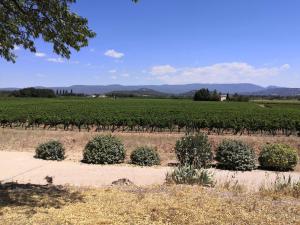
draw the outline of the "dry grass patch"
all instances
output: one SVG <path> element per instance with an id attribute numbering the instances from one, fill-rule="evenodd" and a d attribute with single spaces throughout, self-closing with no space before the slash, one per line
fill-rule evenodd
<path id="1" fill-rule="evenodd" d="M 287 196 L 293 197 L 299 199 L 300 199 L 300 180 L 293 180 L 291 176 L 285 177 L 287 176 L 280 177 L 278 176 L 275 181 L 271 186 L 267 187 L 262 186 L 260 189 L 259 193 L 264 196 L 270 196 L 274 199 L 279 199 L 283 197 L 283 198 Z"/>
<path id="2" fill-rule="evenodd" d="M 261 196 L 258 192 L 257 194 L 245 193 L 234 196 L 228 192 L 210 188 L 205 188 L 197 186 L 182 186 L 160 186 L 148 188 L 128 187 L 117 187 L 97 189 L 84 189 L 66 188 L 62 194 L 57 193 L 53 196 L 36 192 L 33 195 L 38 198 L 44 204 L 37 204 L 26 199 L 18 199 L 24 203 L 20 204 L 1 201 L 0 220 L 2 224 L 143 224 L 147 225 L 152 224 L 263 224 L 299 224 L 300 220 L 300 204 L 299 199 L 293 198 L 287 198 L 280 200 L 275 200 L 267 196 Z M 9 191 L 9 196 L 13 199 L 16 194 L 23 190 L 19 189 Z M 75 196 L 80 196 L 70 201 L 65 196 Z M 51 204 L 54 197 L 56 204 Z M 66 191 L 72 193 L 73 195 L 66 194 Z"/>

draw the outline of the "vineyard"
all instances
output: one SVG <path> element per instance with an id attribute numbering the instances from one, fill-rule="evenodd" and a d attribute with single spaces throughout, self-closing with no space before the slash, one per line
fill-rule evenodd
<path id="1" fill-rule="evenodd" d="M 19 127 L 26 129 L 33 129 L 37 128 L 50 129 L 78 130 L 111 131 L 160 132 L 197 132 L 201 130 L 220 134 L 224 133 L 243 134 L 241 133 L 252 134 L 256 133 L 267 134 L 281 134 L 288 135 L 295 134 L 300 135 L 300 103 L 284 103 L 232 102 L 196 102 L 189 100 L 159 99 L 98 99 L 76 98 L 38 99 L 28 98 L 2 98 L 0 101 L 0 124 L 3 128 L 8 127 L 12 128 Z"/>

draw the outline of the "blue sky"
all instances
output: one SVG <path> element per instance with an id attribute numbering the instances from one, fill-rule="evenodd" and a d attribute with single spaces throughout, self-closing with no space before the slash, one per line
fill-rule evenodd
<path id="1" fill-rule="evenodd" d="M 233 83 L 246 82 L 258 84 L 264 86 L 273 85 L 293 87 L 300 87 L 300 0 L 228 0 L 224 1 L 216 0 L 140 0 L 140 4 L 134 4 L 129 0 L 79 0 L 71 8 L 81 15 L 88 18 L 90 27 L 97 33 L 97 37 L 90 41 L 90 45 L 79 52 L 73 52 L 70 60 L 63 59 L 52 53 L 51 45 L 45 43 L 40 40 L 37 41 L 38 53 L 34 54 L 22 49 L 15 48 L 18 57 L 17 62 L 13 64 L 0 58 L 0 87 L 53 86 L 67 86 L 77 84 L 101 85 L 106 84 L 173 84 L 196 83 Z"/>

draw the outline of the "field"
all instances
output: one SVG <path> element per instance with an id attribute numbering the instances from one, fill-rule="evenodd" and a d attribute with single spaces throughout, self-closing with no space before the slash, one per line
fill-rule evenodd
<path id="1" fill-rule="evenodd" d="M 300 150 L 299 134 L 300 130 L 300 104 L 296 102 L 275 102 L 271 101 L 242 103 L 234 102 L 194 102 L 190 100 L 154 99 L 115 99 L 65 98 L 46 99 L 14 98 L 1 98 L 0 103 L 0 122 L 2 127 L 0 131 L 0 152 L 15 155 L 11 160 L 2 156 L 2 173 L 6 179 L 0 186 L 0 224 L 158 224 L 299 224 L 300 219 L 299 186 L 287 186 L 283 183 L 274 184 L 268 188 L 251 181 L 253 179 L 258 182 L 257 176 L 263 179 L 271 179 L 271 175 L 259 170 L 239 174 L 227 175 L 227 171 L 215 172 L 214 179 L 225 178 L 224 182 L 211 187 L 165 184 L 165 172 L 160 180 L 155 176 L 165 169 L 171 169 L 166 165 L 176 160 L 174 149 L 176 141 L 188 132 L 206 131 L 214 152 L 220 142 L 226 138 L 240 140 L 250 144 L 258 154 L 265 143 L 285 143 Z M 87 142 L 99 134 L 112 134 L 121 140 L 127 150 L 125 164 L 105 168 L 105 166 L 81 164 L 82 152 Z M 152 168 L 129 166 L 130 160 L 129 155 L 135 147 L 144 145 L 156 147 L 161 159 L 161 165 Z M 43 143 L 49 140 L 59 140 L 65 147 L 67 159 L 61 162 L 40 161 L 32 157 L 38 144 Z M 127 178 L 133 181 L 133 185 L 112 185 L 112 177 Z M 140 184 L 155 178 L 161 182 L 154 185 L 144 186 Z M 246 180 L 255 185 L 255 192 L 242 181 L 244 174 Z M 291 174 L 298 177 L 300 169 L 299 164 Z M 45 176 L 53 177 L 53 184 L 46 184 Z M 84 182 L 92 183 L 84 186 Z"/>
<path id="2" fill-rule="evenodd" d="M 0 219 L 2 224 L 112 224 L 127 224 L 146 225 L 151 224 L 155 225 L 170 224 L 178 225 L 187 224 L 256 224 L 264 225 L 299 224 L 300 216 L 300 206 L 298 200 L 288 195 L 277 193 L 241 193 L 237 191 L 212 189 L 208 189 L 197 186 L 161 186 L 144 188 L 136 187 L 116 187 L 96 189 L 85 189 L 35 185 L 20 185 L 12 184 L 13 188 L 9 187 L 0 189 L 1 200 L 0 206 Z"/>
<path id="3" fill-rule="evenodd" d="M 156 132 L 193 132 L 203 130 L 213 133 L 221 134 L 225 133 L 240 134 L 281 134 L 288 135 L 300 133 L 300 103 L 294 102 L 199 102 L 188 100 L 160 99 L 99 99 L 77 98 L 37 99 L 31 99 L 19 98 L 14 99 L 2 98 L 0 101 L 0 123 L 2 127 L 13 127 L 54 129 L 77 130 L 115 131 Z"/>

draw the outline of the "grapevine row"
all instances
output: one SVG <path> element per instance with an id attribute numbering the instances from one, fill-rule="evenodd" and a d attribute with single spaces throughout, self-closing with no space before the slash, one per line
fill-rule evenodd
<path id="1" fill-rule="evenodd" d="M 1 127 L 22 127 L 26 129 L 42 128 L 47 129 L 82 130 L 82 129 L 98 131 L 104 131 L 108 130 L 113 131 L 159 132 L 163 131 L 174 132 L 197 132 L 201 130 L 220 134 L 229 132 L 235 134 L 240 134 L 244 133 L 251 134 L 255 133 L 280 134 L 290 135 L 293 134 L 300 134 L 300 105 L 290 105 L 286 104 L 284 107 L 277 105 L 271 105 L 267 107 L 261 107 L 254 103 L 206 103 L 183 100 L 152 100 L 148 99 L 142 100 L 125 99 L 121 100 L 108 100 L 72 99 L 51 100 L 47 99 L 20 99 L 10 100 L 2 99 L 0 102 L 0 123 Z"/>

